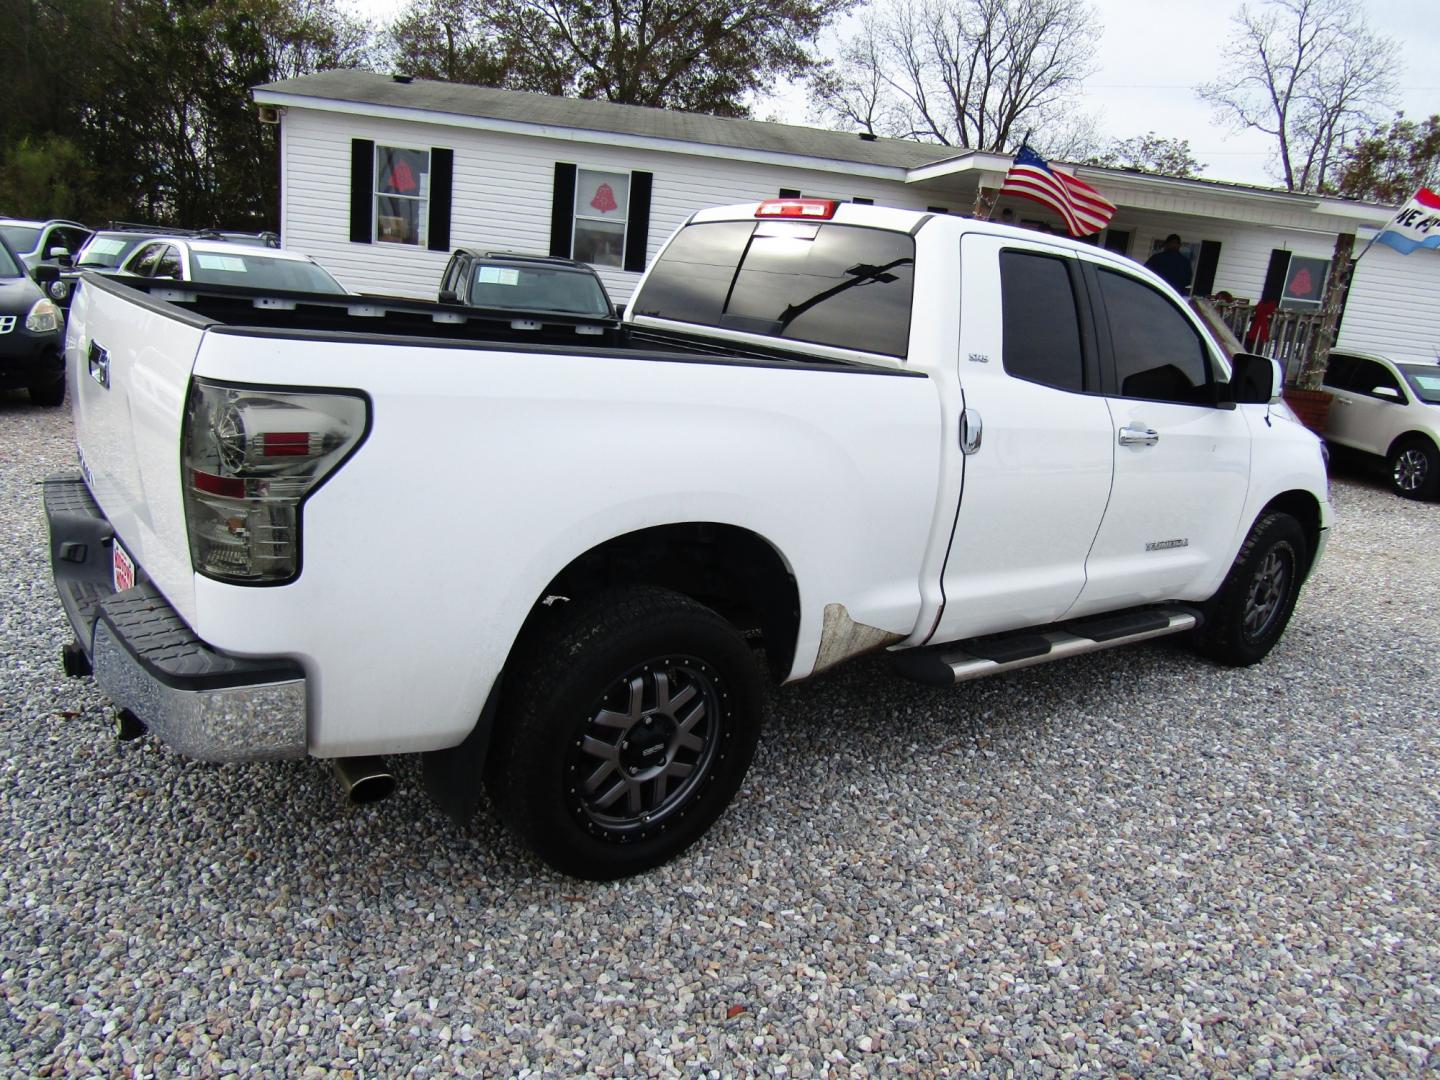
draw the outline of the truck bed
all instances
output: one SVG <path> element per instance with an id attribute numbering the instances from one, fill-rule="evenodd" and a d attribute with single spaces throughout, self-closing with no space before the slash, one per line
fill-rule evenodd
<path id="1" fill-rule="evenodd" d="M 516 351 L 574 352 L 592 356 L 830 370 L 876 370 L 868 365 L 816 355 L 800 349 L 737 344 L 705 335 L 630 326 L 591 332 L 598 324 L 582 317 L 463 307 L 401 297 L 289 293 L 240 287 L 103 275 L 91 272 L 82 276 L 91 288 L 129 290 L 131 301 L 204 330 L 287 338 L 343 337 L 349 340 L 372 342 L 400 339 L 416 344 Z"/>

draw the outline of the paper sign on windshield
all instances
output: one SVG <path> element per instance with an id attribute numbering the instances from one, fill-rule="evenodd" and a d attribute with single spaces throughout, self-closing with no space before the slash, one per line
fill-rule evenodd
<path id="1" fill-rule="evenodd" d="M 491 267 L 483 266 L 478 268 L 478 276 L 476 280 L 480 283 L 513 286 L 518 285 L 519 277 L 519 270 L 512 268 Z"/>
<path id="2" fill-rule="evenodd" d="M 197 253 L 196 258 L 200 267 L 204 269 L 243 273 L 247 270 L 244 259 L 232 256 L 204 254 Z"/>

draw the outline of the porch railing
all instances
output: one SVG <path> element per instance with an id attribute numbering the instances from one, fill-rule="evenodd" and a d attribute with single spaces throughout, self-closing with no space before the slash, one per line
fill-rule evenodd
<path id="1" fill-rule="evenodd" d="M 1319 343 L 1322 314 L 1318 311 L 1312 312 L 1278 309 L 1271 316 L 1268 335 L 1255 351 L 1280 362 L 1285 371 L 1286 382 L 1293 385 L 1305 365 L 1314 355 Z M 1255 305 L 1245 301 L 1213 301 L 1214 308 L 1227 327 L 1243 343 L 1254 318 Z"/>

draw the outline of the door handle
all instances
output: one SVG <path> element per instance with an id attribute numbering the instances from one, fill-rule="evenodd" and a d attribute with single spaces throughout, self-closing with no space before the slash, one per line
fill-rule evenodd
<path id="1" fill-rule="evenodd" d="M 1154 429 L 1130 426 L 1119 428 L 1118 438 L 1119 444 L 1123 446 L 1132 446 L 1141 445 L 1146 446 L 1153 445 L 1158 442 L 1159 435 Z"/>
<path id="2" fill-rule="evenodd" d="M 1333 400 L 1337 403 L 1348 407 L 1354 404 L 1351 399 L 1343 397 L 1337 395 L 1333 395 Z"/>
<path id="3" fill-rule="evenodd" d="M 983 421 L 979 413 L 969 408 L 963 410 L 960 419 L 960 440 L 962 452 L 966 455 L 974 454 L 981 446 L 983 430 Z"/>
<path id="4" fill-rule="evenodd" d="M 92 340 L 89 347 L 88 356 L 88 370 L 91 378 L 108 391 L 110 387 L 110 373 L 109 369 L 110 361 L 108 351 Z"/>

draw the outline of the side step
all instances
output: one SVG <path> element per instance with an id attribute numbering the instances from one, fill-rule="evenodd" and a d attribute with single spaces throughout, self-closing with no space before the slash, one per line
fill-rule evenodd
<path id="1" fill-rule="evenodd" d="M 931 685 L 944 686 L 1088 653 L 1190 630 L 1201 623 L 1199 610 L 1181 605 L 1166 605 L 1114 613 L 893 654 L 893 666 L 900 675 Z"/>

